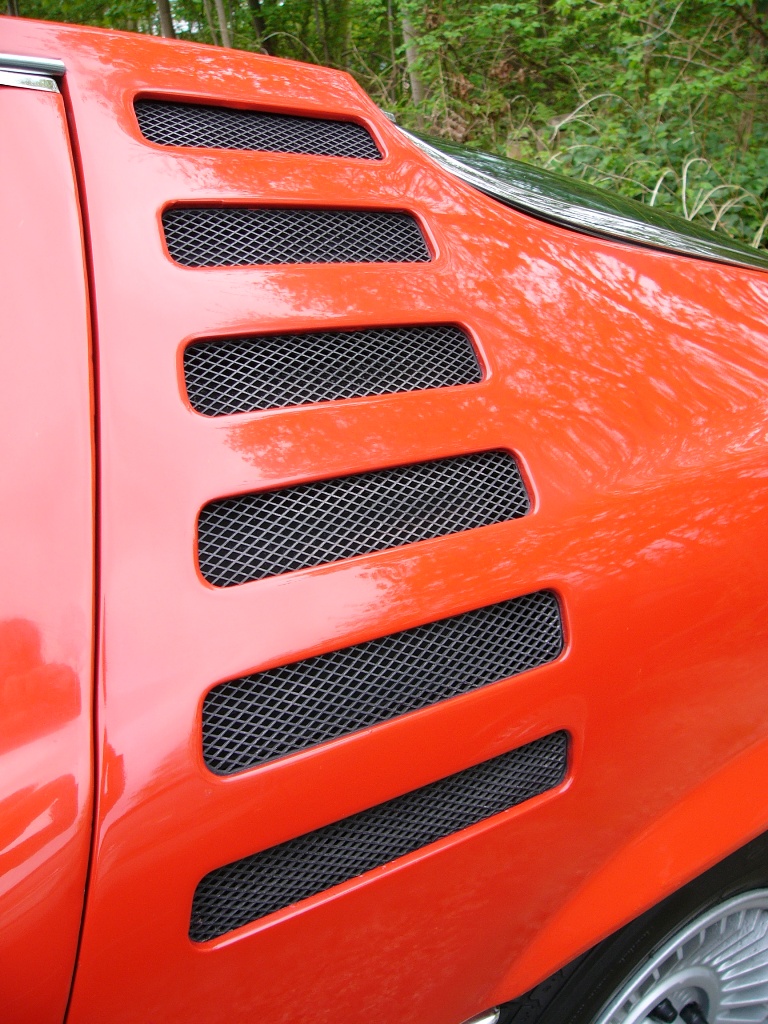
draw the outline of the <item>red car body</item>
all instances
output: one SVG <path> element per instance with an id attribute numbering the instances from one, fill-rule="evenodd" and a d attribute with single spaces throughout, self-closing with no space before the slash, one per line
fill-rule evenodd
<path id="1" fill-rule="evenodd" d="M 768 532 L 768 275 L 595 238 L 509 210 L 440 169 L 396 129 L 346 74 L 264 57 L 102 31 L 0 19 L 0 51 L 64 61 L 61 94 L 0 87 L 2 247 L 2 490 L 0 658 L 0 1016 L 5 1024 L 136 1024 L 339 1022 L 343 1024 L 454 1024 L 526 990 L 768 828 Z M 200 746 L 201 702 L 220 682 L 544 589 L 558 594 L 565 648 L 551 664 L 227 778 L 207 769 Z M 526 517 L 230 587 L 213 587 L 197 568 L 196 526 L 201 508 L 218 498 L 493 449 L 514 452 L 534 505 Z M 569 734 L 568 775 L 555 789 L 386 865 L 208 942 L 189 939 L 190 910 L 196 886 L 210 871 L 385 802 L 561 729 Z M 436 322 L 460 325 L 474 342 L 484 372 L 481 383 L 209 418 L 192 409 L 184 384 L 183 349 L 198 338 Z M 161 214 L 178 203 L 334 208 L 407 211 L 418 220 L 432 258 L 415 264 L 183 267 L 169 258 Z M 369 163 L 325 156 L 162 147 L 146 141 L 133 114 L 135 98 L 166 98 L 354 121 L 368 129 L 384 158 Z"/>

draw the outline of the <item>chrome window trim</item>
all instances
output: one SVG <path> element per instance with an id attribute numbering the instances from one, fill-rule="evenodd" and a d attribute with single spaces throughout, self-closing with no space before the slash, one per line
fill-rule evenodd
<path id="1" fill-rule="evenodd" d="M 0 67 L 0 87 L 4 86 L 32 90 L 58 93 L 59 91 L 56 81 L 51 77 L 31 74 L 24 72 L 7 70 Z"/>
<path id="2" fill-rule="evenodd" d="M 64 64 L 60 59 L 14 54 L 0 53 L 0 70 L 18 72 L 35 77 L 41 76 L 54 78 L 64 76 L 66 69 Z"/>
<path id="3" fill-rule="evenodd" d="M 426 138 L 400 129 L 418 148 L 444 169 L 472 187 L 507 206 L 541 219 L 585 234 L 754 270 L 768 271 L 768 252 L 751 247 L 667 213 L 554 172 L 433 138 Z"/>

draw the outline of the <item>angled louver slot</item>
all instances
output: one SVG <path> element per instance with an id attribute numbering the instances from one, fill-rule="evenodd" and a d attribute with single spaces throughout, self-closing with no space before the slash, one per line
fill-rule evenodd
<path id="1" fill-rule="evenodd" d="M 429 262 L 430 254 L 418 223 L 410 214 L 398 211 L 270 207 L 173 207 L 164 212 L 162 218 L 169 253 L 176 262 L 188 267 L 209 267 L 296 264 L 356 263 L 398 263 Z"/>
<path id="2" fill-rule="evenodd" d="M 206 941 L 359 876 L 500 813 L 561 784 L 567 772 L 568 735 L 560 731 L 441 780 L 267 850 L 212 871 L 200 881 L 194 895 L 189 936 L 196 942 Z"/>
<path id="3" fill-rule="evenodd" d="M 201 413 L 214 416 L 332 400 L 435 388 L 480 382 L 482 374 L 472 343 L 463 330 L 451 325 L 417 325 L 400 327 L 379 327 L 348 331 L 328 331 L 297 334 L 277 334 L 202 341 L 188 346 L 183 356 L 187 392 L 192 406 Z"/>
<path id="4" fill-rule="evenodd" d="M 212 502 L 203 508 L 198 519 L 198 557 L 201 574 L 215 586 L 229 586 L 291 571 L 515 519 L 529 513 L 530 503 L 517 463 L 507 451 L 491 451 L 298 485 L 284 489 L 242 495 Z"/>
<path id="5" fill-rule="evenodd" d="M 325 742 L 477 689 L 556 659 L 563 647 L 563 633 L 557 597 L 550 591 L 541 591 L 221 684 L 208 693 L 203 704 L 203 752 L 206 763 L 216 773 L 229 774 Z"/>
<path id="6" fill-rule="evenodd" d="M 148 141 L 165 146 L 230 149 L 380 160 L 381 154 L 368 130 L 355 122 L 316 118 L 218 106 L 153 100 L 136 100 L 135 111 L 141 132 Z"/>

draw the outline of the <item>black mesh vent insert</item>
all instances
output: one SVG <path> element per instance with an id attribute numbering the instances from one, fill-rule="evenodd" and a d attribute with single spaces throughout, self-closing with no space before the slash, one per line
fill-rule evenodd
<path id="1" fill-rule="evenodd" d="M 151 100 L 140 100 L 135 103 L 135 111 L 142 134 L 151 142 L 167 146 L 215 148 L 343 157 L 376 160 L 381 159 L 381 154 L 369 132 L 358 123 L 223 107 Z"/>
<path id="2" fill-rule="evenodd" d="M 199 942 L 209 940 L 372 870 L 502 812 L 559 785 L 567 771 L 567 734 L 559 732 L 305 835 L 210 872 L 200 881 L 194 894 L 190 928 L 190 939 Z"/>
<path id="3" fill-rule="evenodd" d="M 472 344 L 464 332 L 452 325 L 424 325 L 245 337 L 197 342 L 186 348 L 184 355 L 185 381 L 190 402 L 197 411 L 212 416 L 364 396 L 404 392 L 480 382 L 482 375 Z"/>
<path id="4" fill-rule="evenodd" d="M 278 574 L 514 519 L 527 514 L 531 505 L 515 459 L 505 451 L 492 451 L 303 484 L 281 490 L 248 494 L 212 502 L 202 509 L 198 523 L 198 557 L 201 574 L 215 586 L 230 586 Z"/>
<path id="5" fill-rule="evenodd" d="M 474 690 L 555 659 L 562 650 L 563 638 L 558 602 L 553 592 L 541 591 L 221 684 L 208 693 L 203 704 L 203 754 L 208 767 L 220 774 L 234 773 Z"/>
<path id="6" fill-rule="evenodd" d="M 199 267 L 292 264 L 363 263 L 405 263 L 430 261 L 430 255 L 418 223 L 410 214 L 397 211 L 338 210 L 330 209 L 270 207 L 175 207 L 163 212 L 163 222 L 168 250 L 174 260 L 185 266 Z"/>

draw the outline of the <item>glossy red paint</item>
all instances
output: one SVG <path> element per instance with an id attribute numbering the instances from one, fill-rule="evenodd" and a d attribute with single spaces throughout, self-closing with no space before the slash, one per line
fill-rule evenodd
<path id="1" fill-rule="evenodd" d="M 742 801 L 744 783 L 768 767 L 768 597 L 764 582 L 768 501 L 768 276 L 584 237 L 505 209 L 442 172 L 411 146 L 344 74 L 152 39 L 3 21 L 4 48 L 63 58 L 87 205 L 98 323 L 102 478 L 102 595 L 98 730 L 101 764 L 93 872 L 70 1023 L 233 1021 L 454 1024 L 501 999 L 512 997 L 768 826 L 768 800 L 757 789 Z M 221 680 L 446 616 L 546 586 L 558 591 L 565 613 L 568 647 L 556 664 L 227 780 L 207 773 L 200 751 L 200 706 L 205 693 Z M 218 496 L 498 446 L 517 453 L 535 496 L 535 511 L 525 519 L 223 590 L 205 584 L 195 566 L 195 523 L 200 506 Z M 194 945 L 187 935 L 194 886 L 210 870 L 562 728 L 574 739 L 569 780 L 556 791 L 387 867 L 210 943 Z M 480 385 L 212 419 L 194 414 L 184 396 L 180 354 L 190 338 L 267 331 L 449 321 L 464 325 L 477 340 L 488 373 Z M 164 248 L 159 215 L 169 203 L 204 201 L 409 209 L 423 221 L 435 249 L 433 263 L 407 266 L 303 266 L 192 270 L 172 264 Z M 269 154 L 165 149 L 143 141 L 131 109 L 135 95 L 170 96 L 356 119 L 370 126 L 386 155 L 381 163 Z M 701 829 L 702 808 L 723 827 Z"/>
<path id="2" fill-rule="evenodd" d="M 0 119 L 4 152 L 13 156 L 0 162 L 0 302 L 2 326 L 2 373 L 0 377 L 0 504 L 2 508 L 0 614 L 0 1016 L 4 1024 L 54 1024 L 63 1018 L 71 984 L 82 913 L 92 820 L 91 739 L 93 632 L 93 499 L 88 307 L 81 227 L 63 103 L 59 95 L 0 87 Z"/>

